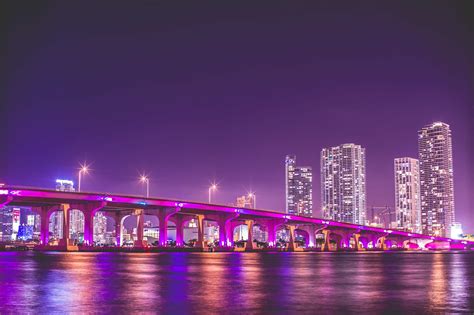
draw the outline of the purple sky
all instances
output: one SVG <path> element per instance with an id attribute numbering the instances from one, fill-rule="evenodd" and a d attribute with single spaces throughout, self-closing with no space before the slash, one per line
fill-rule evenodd
<path id="1" fill-rule="evenodd" d="M 473 43 L 472 4 L 450 1 L 388 3 L 377 1 L 299 4 L 287 5 L 230 5 L 226 2 L 174 6 L 149 2 L 103 2 L 87 7 L 67 2 L 31 2 L 29 7 L 12 1 L 1 10 L 6 12 L 6 35 L 4 61 L 1 123 L 3 139 L 0 179 L 11 184 L 53 187 L 55 178 L 74 178 L 78 162 L 86 160 L 92 162 L 93 172 L 83 180 L 83 190 L 139 194 L 145 191 L 136 179 L 142 170 L 151 174 L 151 195 L 206 201 L 208 184 L 214 179 L 220 183 L 215 200 L 221 203 L 233 202 L 236 196 L 251 189 L 257 192 L 259 207 L 284 210 L 284 156 L 296 153 L 297 163 L 314 167 L 314 213 L 319 216 L 319 154 L 322 147 L 351 142 L 363 145 L 367 151 L 368 206 L 394 205 L 393 157 L 417 156 L 417 130 L 436 119 L 450 124 L 453 132 L 456 214 L 467 229 L 474 233 L 474 204 L 473 107 Z"/>

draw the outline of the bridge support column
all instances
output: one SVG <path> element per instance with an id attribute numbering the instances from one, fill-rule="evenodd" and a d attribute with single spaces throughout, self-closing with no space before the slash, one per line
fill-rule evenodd
<path id="1" fill-rule="evenodd" d="M 228 234 L 228 229 L 230 229 L 226 219 L 225 218 L 218 221 L 219 228 L 219 246 L 221 247 L 225 247 L 229 246 L 229 240 L 227 237 L 229 233 Z"/>
<path id="2" fill-rule="evenodd" d="M 254 221 L 252 220 L 246 220 L 245 222 L 247 226 L 248 230 L 248 237 L 246 245 L 246 250 L 252 250 L 254 249 L 253 234 L 253 229 Z"/>
<path id="3" fill-rule="evenodd" d="M 94 230 L 94 215 L 96 214 L 91 211 L 83 211 L 84 219 L 84 244 L 88 246 L 93 246 L 94 244 L 93 236 Z"/>
<path id="4" fill-rule="evenodd" d="M 160 214 L 159 217 L 159 245 L 163 247 L 165 247 L 167 246 L 168 236 L 168 218 L 166 214 Z"/>
<path id="5" fill-rule="evenodd" d="M 204 223 L 203 225 L 205 215 L 197 215 L 197 221 L 198 235 L 198 239 L 195 245 L 195 247 L 200 248 L 204 248 Z"/>
<path id="6" fill-rule="evenodd" d="M 122 220 L 124 216 L 119 213 L 115 213 L 114 215 L 115 227 L 115 233 L 116 245 L 117 247 L 121 247 L 122 245 L 122 232 Z"/>
<path id="7" fill-rule="evenodd" d="M 181 216 L 177 216 L 175 221 L 176 229 L 176 247 L 182 247 L 184 244 L 184 221 L 182 217 Z"/>
<path id="8" fill-rule="evenodd" d="M 296 250 L 295 237 L 295 226 L 293 225 L 289 225 L 290 237 L 288 247 L 288 251 L 294 251 Z"/>
<path id="9" fill-rule="evenodd" d="M 41 223 L 40 230 L 40 234 L 41 244 L 44 246 L 48 244 L 49 240 L 49 221 L 50 215 L 49 208 L 47 207 L 41 207 L 40 213 Z"/>
<path id="10" fill-rule="evenodd" d="M 276 248 L 276 233 L 275 229 L 277 224 L 275 222 L 271 221 L 267 224 L 268 242 L 268 246 L 271 248 Z"/>
<path id="11" fill-rule="evenodd" d="M 330 251 L 330 237 L 331 231 L 326 229 L 324 229 L 321 231 L 324 236 L 324 241 L 323 245 L 321 249 L 321 251 L 326 252 Z"/>
<path id="12" fill-rule="evenodd" d="M 146 245 L 143 239 L 144 237 L 144 210 L 142 209 L 135 209 L 135 211 L 134 215 L 136 216 L 137 220 L 137 239 L 134 243 L 134 247 L 138 247 L 140 248 L 145 246 Z M 160 226 L 161 228 L 161 224 L 160 222 Z"/>
<path id="13" fill-rule="evenodd" d="M 308 232 L 309 236 L 308 234 L 309 241 L 308 239 L 308 247 L 310 248 L 314 248 L 316 246 L 316 242 L 315 235 L 316 229 L 314 225 L 310 225 L 307 232 Z"/>
<path id="14" fill-rule="evenodd" d="M 363 250 L 363 246 L 360 245 L 360 234 L 358 233 L 354 233 L 353 235 L 355 244 L 354 249 L 355 251 L 359 251 Z"/>
<path id="15" fill-rule="evenodd" d="M 70 209 L 70 205 L 68 204 L 61 204 L 61 208 L 63 215 L 63 233 L 62 238 L 59 244 L 66 247 L 66 250 L 68 245 L 69 247 L 69 243 L 70 215 L 69 217 Z"/>

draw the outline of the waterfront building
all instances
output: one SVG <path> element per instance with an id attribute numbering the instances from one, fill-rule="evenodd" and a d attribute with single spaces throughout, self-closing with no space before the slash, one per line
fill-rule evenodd
<path id="1" fill-rule="evenodd" d="M 321 152 L 321 197 L 322 209 L 324 218 L 339 221 L 357 224 L 365 224 L 366 218 L 366 183 L 365 160 L 365 149 L 358 145 L 350 143 L 328 148 L 324 148 Z"/>
<path id="2" fill-rule="evenodd" d="M 287 155 L 285 161 L 285 173 L 286 195 L 286 213 L 304 216 L 311 217 L 313 213 L 312 188 L 312 168 L 308 166 L 296 166 L 296 157 L 293 155 Z"/>
<path id="3" fill-rule="evenodd" d="M 254 209 L 255 207 L 255 195 L 253 194 L 247 194 L 249 195 L 244 195 L 237 197 L 236 202 L 236 207 L 241 208 L 247 208 Z"/>
<path id="4" fill-rule="evenodd" d="M 418 133 L 418 144 L 420 167 L 421 203 L 421 219 L 422 233 L 430 235 L 436 235 L 449 237 L 452 224 L 455 222 L 453 175 L 452 138 L 450 127 L 448 124 L 441 122 L 435 122 L 422 128 Z"/>
<path id="5" fill-rule="evenodd" d="M 410 232 L 421 233 L 421 212 L 420 189 L 419 166 L 419 161 L 416 159 L 408 157 L 394 159 L 395 196 L 395 207 L 397 224 L 397 228 Z"/>
<path id="6" fill-rule="evenodd" d="M 55 189 L 58 191 L 62 191 L 73 192 L 75 191 L 74 184 L 74 182 L 70 180 L 61 179 L 57 179 L 56 181 L 56 185 Z"/>
<path id="7" fill-rule="evenodd" d="M 94 242 L 98 244 L 105 244 L 107 243 L 107 239 L 106 235 L 107 231 L 107 219 L 103 212 L 100 211 L 95 214 L 93 224 Z"/>

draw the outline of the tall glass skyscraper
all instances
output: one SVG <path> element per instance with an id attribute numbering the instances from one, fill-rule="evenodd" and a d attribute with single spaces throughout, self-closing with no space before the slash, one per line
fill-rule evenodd
<path id="1" fill-rule="evenodd" d="M 321 195 L 322 209 L 324 218 L 345 222 L 357 224 L 365 224 L 366 218 L 366 183 L 365 160 L 365 149 L 359 145 L 353 144 L 343 144 L 338 146 L 329 148 L 324 148 L 321 152 Z"/>
<path id="2" fill-rule="evenodd" d="M 312 197 L 312 168 L 307 166 L 296 166 L 296 157 L 292 155 L 287 155 L 285 161 L 285 172 L 286 194 L 286 213 L 290 214 L 294 214 L 311 217 L 313 212 L 312 210 L 313 206 Z"/>
<path id="3" fill-rule="evenodd" d="M 422 128 L 418 133 L 418 145 L 420 165 L 421 201 L 421 215 L 422 233 L 430 235 L 436 235 L 450 237 L 450 232 L 451 226 L 455 221 L 453 174 L 452 142 L 450 126 L 442 122 L 435 122 Z"/>
<path id="4" fill-rule="evenodd" d="M 403 158 L 395 158 L 394 163 L 395 191 L 395 204 L 397 223 L 397 228 L 416 233 L 421 233 L 421 221 L 420 182 L 419 161 L 413 158 L 405 157 Z"/>

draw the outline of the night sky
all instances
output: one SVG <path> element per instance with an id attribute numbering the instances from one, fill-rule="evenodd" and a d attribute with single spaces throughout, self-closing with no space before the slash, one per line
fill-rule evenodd
<path id="1" fill-rule="evenodd" d="M 214 180 L 220 184 L 214 201 L 221 203 L 234 202 L 236 196 L 253 189 L 258 195 L 258 207 L 284 211 L 284 159 L 286 154 L 296 154 L 298 164 L 314 167 L 314 214 L 320 217 L 319 156 L 321 148 L 352 142 L 366 147 L 368 206 L 394 206 L 393 158 L 405 156 L 417 157 L 417 130 L 438 119 L 450 124 L 453 132 L 456 215 L 468 231 L 474 232 L 474 109 L 473 1 L 403 1 L 399 3 L 384 1 L 327 1 L 315 3 L 275 2 L 197 2 L 109 1 L 73 2 L 3 1 L 1 122 L 2 136 L 0 179 L 8 184 L 53 187 L 56 178 L 76 179 L 78 164 L 85 160 L 92 162 L 93 171 L 83 180 L 83 190 L 143 194 L 145 188 L 138 181 L 138 175 L 144 171 L 151 175 L 151 195 L 207 201 L 207 187 Z"/>

